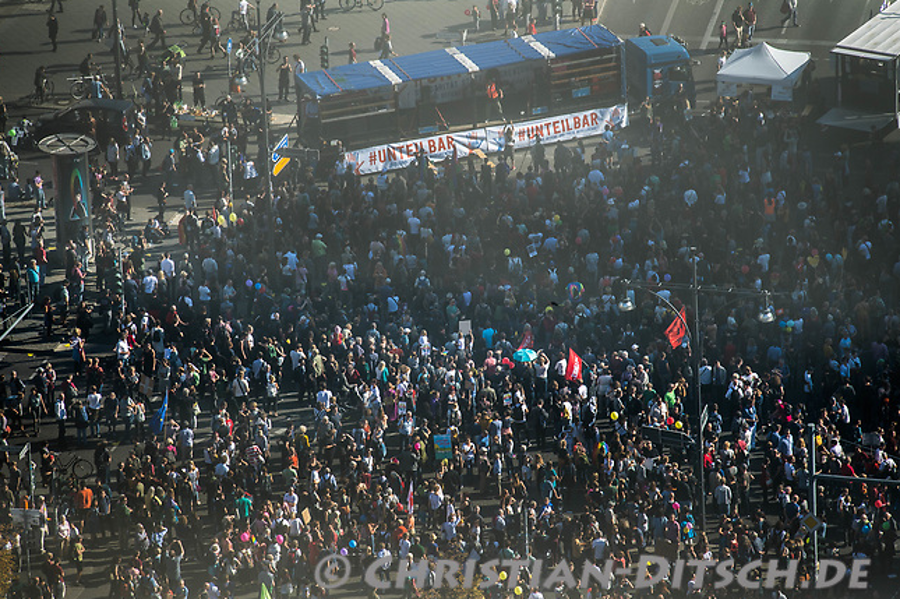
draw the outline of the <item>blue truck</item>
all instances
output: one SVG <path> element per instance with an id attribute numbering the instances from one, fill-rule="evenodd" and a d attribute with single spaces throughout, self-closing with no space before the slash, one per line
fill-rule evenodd
<path id="1" fill-rule="evenodd" d="M 654 101 L 669 97 L 677 93 L 681 85 L 690 98 L 694 97 L 694 84 L 690 54 L 684 44 L 672 36 L 652 35 L 627 39 L 625 45 L 626 78 L 629 96 L 639 101 L 647 97 Z"/>

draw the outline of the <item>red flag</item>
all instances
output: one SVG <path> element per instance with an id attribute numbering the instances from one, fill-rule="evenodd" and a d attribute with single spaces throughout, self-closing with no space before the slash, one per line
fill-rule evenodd
<path id="1" fill-rule="evenodd" d="M 566 381 L 582 381 L 582 359 L 570 348 L 565 377 Z"/>
<path id="2" fill-rule="evenodd" d="M 531 330 L 525 331 L 521 342 L 517 349 L 517 350 L 526 349 L 533 349 L 533 345 L 534 339 Z"/>
<path id="3" fill-rule="evenodd" d="M 407 513 L 412 514 L 414 505 L 414 497 L 413 493 L 414 485 L 412 479 L 409 484 L 408 491 L 406 501 Z"/>
<path id="4" fill-rule="evenodd" d="M 666 328 L 665 333 L 673 349 L 679 347 L 682 343 L 687 332 L 685 325 L 686 318 L 684 306 L 680 312 L 680 317 L 676 317 L 670 325 Z"/>

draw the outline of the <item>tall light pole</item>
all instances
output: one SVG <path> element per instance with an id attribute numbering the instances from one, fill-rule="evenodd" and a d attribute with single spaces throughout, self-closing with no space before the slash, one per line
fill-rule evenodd
<path id="1" fill-rule="evenodd" d="M 116 99 L 122 99 L 123 95 L 121 67 L 121 45 L 122 41 L 121 34 L 120 25 L 117 12 L 117 0 L 112 0 L 112 19 L 114 32 L 113 33 L 113 42 L 114 62 L 115 68 L 114 72 L 115 76 L 115 81 Z"/>
<path id="2" fill-rule="evenodd" d="M 704 410 L 700 371 L 702 360 L 702 342 L 699 303 L 699 295 L 701 291 L 707 293 L 738 294 L 745 297 L 749 296 L 764 297 L 764 304 L 756 319 L 763 324 L 769 324 L 775 321 L 775 313 L 770 302 L 772 293 L 766 290 L 706 287 L 701 289 L 697 271 L 698 267 L 697 248 L 689 248 L 692 263 L 692 281 L 690 285 L 669 284 L 670 287 L 691 290 L 694 313 L 693 334 L 691 334 L 691 351 L 693 355 L 694 380 L 696 389 L 696 406 L 698 418 L 698 475 L 701 498 L 701 522 L 705 528 L 707 512 L 706 505 L 706 482 L 703 463 L 705 438 L 704 429 Z M 641 283 L 625 280 L 625 285 L 629 288 L 640 288 L 654 296 L 674 312 L 676 316 L 687 331 L 692 330 L 686 319 L 666 297 Z M 635 309 L 635 305 L 631 298 L 627 298 L 618 304 L 620 311 L 627 312 Z"/>
<path id="3" fill-rule="evenodd" d="M 270 211 L 273 207 L 271 169 L 271 157 L 269 143 L 269 130 L 266 89 L 265 84 L 265 62 L 267 55 L 268 38 L 273 29 L 272 24 L 268 22 L 263 26 L 261 18 L 261 0 L 257 0 L 257 46 L 258 68 L 260 87 L 262 118 L 262 125 L 264 160 L 265 197 Z M 280 13 L 271 19 L 276 22 L 284 16 Z"/>
<path id="4" fill-rule="evenodd" d="M 690 249 L 693 266 L 693 279 L 692 286 L 694 317 L 694 335 L 692 335 L 692 351 L 694 359 L 694 375 L 697 404 L 698 430 L 699 475 L 701 494 L 701 526 L 705 531 L 706 521 L 706 481 L 704 469 L 704 457 L 705 456 L 703 410 L 701 384 L 699 371 L 701 363 L 702 347 L 699 308 L 699 289 L 697 271 L 697 247 L 691 247 Z"/>
<path id="5" fill-rule="evenodd" d="M 691 286 L 693 293 L 695 316 L 694 333 L 690 335 L 691 341 L 691 353 L 695 357 L 694 372 L 694 380 L 697 391 L 698 445 L 697 477 L 700 485 L 700 519 L 701 529 L 705 531 L 706 519 L 706 482 L 703 470 L 704 462 L 704 445 L 701 395 L 699 385 L 699 369 L 701 346 L 699 342 L 699 318 L 697 314 L 699 293 L 696 283 L 696 260 L 694 260 L 694 282 Z M 678 309 L 663 295 L 645 287 L 639 287 L 655 297 L 672 310 L 687 332 L 691 330 L 686 319 Z M 628 312 L 634 310 L 636 306 L 629 298 L 619 303 L 619 311 Z"/>

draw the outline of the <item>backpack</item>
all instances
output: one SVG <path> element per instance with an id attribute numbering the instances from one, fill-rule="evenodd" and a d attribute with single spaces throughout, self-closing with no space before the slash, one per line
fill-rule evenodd
<path id="1" fill-rule="evenodd" d="M 140 147 L 141 159 L 146 162 L 148 162 L 152 159 L 151 153 L 151 149 L 150 144 L 146 143 L 142 143 Z"/>

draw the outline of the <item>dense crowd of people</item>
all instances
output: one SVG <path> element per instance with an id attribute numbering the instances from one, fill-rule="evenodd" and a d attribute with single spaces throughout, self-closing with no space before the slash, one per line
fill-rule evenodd
<path id="1" fill-rule="evenodd" d="M 51 419 L 59 429 L 54 448 L 93 447 L 93 475 L 81 478 L 47 447 L 39 465 L 57 516 L 48 527 L 41 575 L 13 589 L 18 595 L 62 598 L 104 537 L 118 546 L 109 574 L 111 598 L 231 597 L 264 584 L 271 596 L 327 596 L 312 574 L 321 557 L 337 552 L 362 565 L 390 555 L 394 564 L 423 557 L 589 559 L 631 564 L 649 547 L 662 556 L 749 562 L 762 556 L 802 560 L 796 587 L 811 573 L 811 539 L 801 522 L 809 511 L 810 468 L 860 479 L 818 486 L 822 553 L 871 557 L 876 577 L 895 569 L 895 487 L 863 478 L 895 478 L 900 441 L 895 390 L 899 265 L 895 232 L 900 186 L 888 177 L 897 158 L 874 141 L 825 156 L 815 148 L 820 135 L 786 108 L 744 95 L 739 101 L 718 101 L 704 117 L 679 107 L 661 114 L 645 103 L 630 128 L 578 143 L 490 157 L 431 164 L 423 156 L 404 171 L 363 178 L 339 164 L 299 169 L 268 196 L 246 162 L 231 199 L 221 148 L 254 139 L 260 113 L 226 111 L 222 129 L 181 133 L 154 176 L 160 214 L 130 241 L 122 259 L 115 249 L 115 211 L 130 215 L 130 181 L 107 162 L 94 164 L 93 190 L 105 227 L 95 247 L 96 283 L 85 288 L 83 239 L 67 248 L 66 285 L 59 301 L 44 301 L 48 336 L 61 320 L 70 336 L 71 364 L 43 366 L 31 379 L 0 378 L 6 440 Z M 2 517 L 25 502 L 27 486 L 12 456 L 0 452 Z M 653 596 L 724 596 L 693 578 L 676 589 L 659 582 Z M 169 197 L 181 197 L 177 251 L 166 245 L 165 212 Z M 616 598 L 639 594 L 627 576 L 616 577 L 602 593 Z M 405 595 L 429 591 L 430 579 L 400 581 Z M 134 441 L 125 461 L 113 461 L 111 441 Z M 698 392 L 706 409 L 702 446 L 696 446 Z M 526 571 L 520 574 L 518 593 L 541 597 Z M 112 339 L 97 356 L 85 351 L 89 339 Z M 584 597 L 588 589 L 567 589 L 557 594 Z M 129 175 L 148 184 L 149 173 L 138 169 Z M 435 437 L 452 439 L 448 457 Z M 41 296 L 40 268 L 32 295 Z M 790 587 L 774 595 L 803 596 Z"/>

